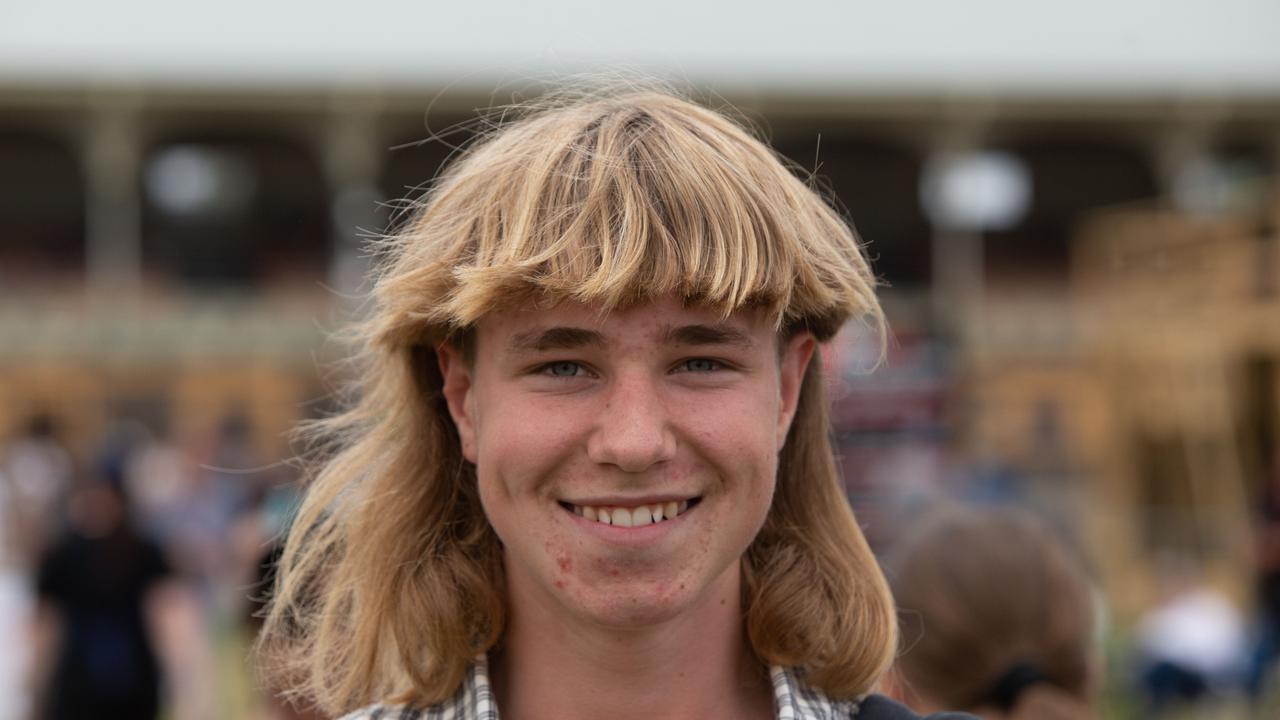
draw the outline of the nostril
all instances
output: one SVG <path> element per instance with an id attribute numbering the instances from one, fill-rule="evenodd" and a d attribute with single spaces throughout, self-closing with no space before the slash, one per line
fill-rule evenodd
<path id="1" fill-rule="evenodd" d="M 649 428 L 637 426 L 597 432 L 588 443 L 588 457 L 595 463 L 615 466 L 626 472 L 640 472 L 675 458 L 677 444 L 669 429 L 662 427 Z"/>

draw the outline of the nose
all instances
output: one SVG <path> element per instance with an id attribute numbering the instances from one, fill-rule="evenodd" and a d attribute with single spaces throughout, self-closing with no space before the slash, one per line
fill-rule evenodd
<path id="1" fill-rule="evenodd" d="M 675 457 L 676 441 L 668 413 L 658 388 L 637 372 L 636 376 L 616 378 L 611 384 L 588 444 L 587 450 L 589 459 L 598 464 L 613 465 L 625 472 L 640 473 Z"/>

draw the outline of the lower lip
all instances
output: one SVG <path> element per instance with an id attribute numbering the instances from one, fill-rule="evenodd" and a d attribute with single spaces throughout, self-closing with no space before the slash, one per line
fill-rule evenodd
<path id="1" fill-rule="evenodd" d="M 572 520 L 582 527 L 582 529 L 607 542 L 620 545 L 641 545 L 656 542 L 680 526 L 688 514 L 696 509 L 696 505 L 687 509 L 674 518 L 636 527 L 615 526 L 588 519 L 562 507 Z"/>

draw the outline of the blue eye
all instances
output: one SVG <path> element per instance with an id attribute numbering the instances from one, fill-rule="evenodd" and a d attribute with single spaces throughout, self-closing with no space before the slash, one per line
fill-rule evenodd
<path id="1" fill-rule="evenodd" d="M 582 366 L 575 362 L 569 361 L 559 361 L 544 366 L 543 370 L 545 373 L 555 377 L 577 377 L 583 370 Z"/>
<path id="2" fill-rule="evenodd" d="M 718 361 L 707 358 L 692 358 L 683 363 L 682 368 L 687 371 L 699 373 L 706 372 L 711 372 L 719 369 L 723 366 Z"/>

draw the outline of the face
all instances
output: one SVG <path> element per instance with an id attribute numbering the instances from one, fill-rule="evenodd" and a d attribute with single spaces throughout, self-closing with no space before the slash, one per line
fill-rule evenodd
<path id="1" fill-rule="evenodd" d="M 508 593 L 512 603 L 530 602 L 564 618 L 617 627 L 656 623 L 682 615 L 738 587 L 741 556 L 762 526 L 772 499 L 778 456 L 795 410 L 800 384 L 816 341 L 806 333 L 779 342 L 771 322 L 747 310 L 727 317 L 668 298 L 606 315 L 581 304 L 563 303 L 553 308 L 493 313 L 476 325 L 474 358 L 469 364 L 455 347 L 443 346 L 439 353 L 446 395 L 467 459 L 475 464 L 484 511 L 503 544 Z"/>

